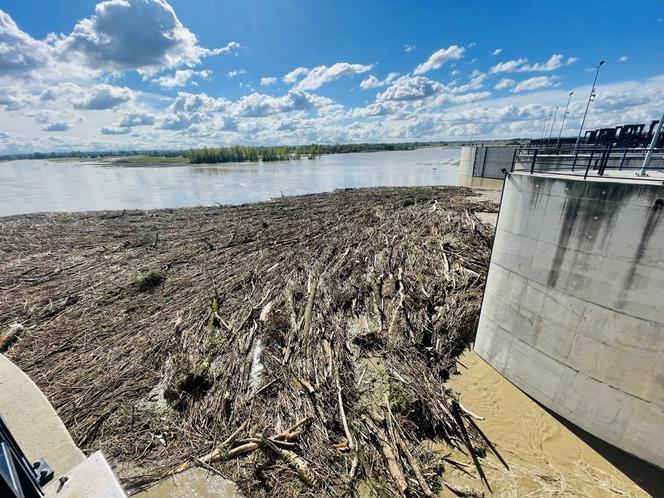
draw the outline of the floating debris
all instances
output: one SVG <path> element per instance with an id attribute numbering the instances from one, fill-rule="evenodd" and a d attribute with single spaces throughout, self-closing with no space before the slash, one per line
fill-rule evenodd
<path id="1" fill-rule="evenodd" d="M 472 456 L 479 477 L 483 476 L 479 459 L 493 448 L 444 381 L 456 370 L 455 358 L 475 336 L 493 232 L 474 213 L 493 209 L 467 189 L 451 187 L 361 189 L 283 198 L 261 204 L 139 212 L 60 214 L 22 216 L 0 219 L 0 330 L 18 321 L 28 330 L 7 352 L 42 388 L 77 441 L 87 453 L 102 448 L 128 491 L 134 492 L 176 472 L 201 464 L 235 481 L 246 496 L 432 496 L 444 486 L 445 457 L 428 449 L 428 442 L 444 442 Z M 158 243 L 135 243 L 145 234 L 158 234 Z M 150 284 L 138 282 L 133 268 L 143 268 Z"/>

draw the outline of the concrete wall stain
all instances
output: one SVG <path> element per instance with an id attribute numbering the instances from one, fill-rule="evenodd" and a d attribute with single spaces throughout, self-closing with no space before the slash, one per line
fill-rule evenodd
<path id="1" fill-rule="evenodd" d="M 661 217 L 664 206 L 664 199 L 656 199 L 653 203 L 648 212 L 648 216 L 635 254 L 625 279 L 618 306 L 622 307 L 625 303 L 625 291 L 631 288 L 634 282 L 637 268 L 641 261 L 652 235 L 661 221 Z"/>
<path id="2" fill-rule="evenodd" d="M 569 268 L 574 269 L 576 265 L 580 263 L 581 256 L 580 251 L 588 252 L 595 247 L 605 248 L 616 223 L 622 202 L 633 195 L 623 184 L 598 184 L 573 181 L 566 182 L 568 194 L 564 201 L 562 217 L 563 221 L 558 238 L 555 254 L 547 278 L 547 285 L 554 288 L 558 282 L 561 268 L 568 250 L 570 241 L 574 234 L 575 248 L 574 258 Z M 601 241 L 597 239 L 602 231 Z"/>
<path id="3" fill-rule="evenodd" d="M 568 248 L 568 243 L 570 238 L 579 213 L 579 207 L 581 203 L 581 198 L 577 197 L 571 198 L 567 197 L 564 201 L 563 212 L 563 222 L 559 234 L 555 254 L 547 278 L 547 285 L 552 288 L 556 286 L 560 274 L 560 270 Z"/>

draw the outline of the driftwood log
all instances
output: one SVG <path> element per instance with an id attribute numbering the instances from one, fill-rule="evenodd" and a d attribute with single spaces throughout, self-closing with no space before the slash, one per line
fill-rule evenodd
<path id="1" fill-rule="evenodd" d="M 351 190 L 289 198 L 252 205 L 135 212 L 31 215 L 0 219 L 0 331 L 21 322 L 25 333 L 13 337 L 6 354 L 29 374 L 43 390 L 86 453 L 102 448 L 128 491 L 133 492 L 173 473 L 198 464 L 233 479 L 247 496 L 432 496 L 444 487 L 445 457 L 431 450 L 425 440 L 460 448 L 474 460 L 481 476 L 481 455 L 494 449 L 472 420 L 480 417 L 462 406 L 444 381 L 456 370 L 455 358 L 474 337 L 489 258 L 493 230 L 477 220 L 476 211 L 496 210 L 466 189 L 428 187 Z"/>

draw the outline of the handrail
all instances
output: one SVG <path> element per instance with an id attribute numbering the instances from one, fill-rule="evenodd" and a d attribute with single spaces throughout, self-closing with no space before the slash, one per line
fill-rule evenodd
<path id="1" fill-rule="evenodd" d="M 637 179 L 660 182 L 664 183 L 664 148 L 656 148 L 652 149 L 648 147 L 630 148 L 621 148 L 610 145 L 582 145 L 575 147 L 568 144 L 550 145 L 528 145 L 517 148 L 513 155 L 511 171 L 523 171 L 532 174 L 541 173 L 570 176 L 583 176 L 584 180 L 589 177 L 602 177 L 630 179 L 635 179 L 635 173 L 641 170 L 643 161 L 647 154 L 651 153 L 649 172 L 662 174 L 638 176 Z"/>

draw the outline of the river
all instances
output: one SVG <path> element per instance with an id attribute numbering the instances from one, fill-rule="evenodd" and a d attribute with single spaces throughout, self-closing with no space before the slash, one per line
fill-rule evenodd
<path id="1" fill-rule="evenodd" d="M 294 195 L 328 191 L 344 188 L 391 186 L 458 185 L 457 165 L 461 149 L 436 147 L 405 151 L 395 151 L 326 155 L 316 159 L 266 163 L 231 163 L 207 165 L 180 164 L 157 166 L 116 165 L 76 160 L 65 161 L 33 160 L 11 161 L 0 163 L 0 216 L 39 212 L 169 208 L 219 204 L 238 204 L 263 201 L 282 195 Z"/>

